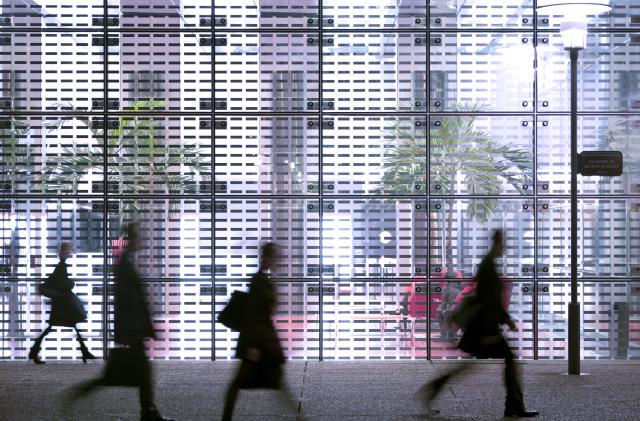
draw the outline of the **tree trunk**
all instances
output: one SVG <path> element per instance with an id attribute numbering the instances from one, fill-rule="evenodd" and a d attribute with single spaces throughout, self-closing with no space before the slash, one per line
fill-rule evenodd
<path id="1" fill-rule="evenodd" d="M 453 271 L 452 241 L 452 234 L 454 203 L 453 199 L 449 199 L 447 221 L 446 237 L 445 246 L 445 264 L 447 272 Z"/>

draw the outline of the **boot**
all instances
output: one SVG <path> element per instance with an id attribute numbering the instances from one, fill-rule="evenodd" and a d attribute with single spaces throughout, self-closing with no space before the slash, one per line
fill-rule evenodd
<path id="1" fill-rule="evenodd" d="M 82 358 L 84 364 L 85 362 L 86 364 L 87 360 L 92 360 L 97 358 L 86 348 L 82 348 L 81 350 L 82 352 Z"/>
<path id="2" fill-rule="evenodd" d="M 30 350 L 28 357 L 31 360 L 36 364 L 44 364 L 46 363 L 42 360 L 41 360 L 39 355 L 40 347 L 38 346 L 33 346 Z"/>
<path id="3" fill-rule="evenodd" d="M 86 346 L 82 337 L 76 327 L 77 339 L 81 348 L 83 364 L 84 362 L 85 364 L 87 360 L 92 360 L 97 358 L 90 352 Z"/>

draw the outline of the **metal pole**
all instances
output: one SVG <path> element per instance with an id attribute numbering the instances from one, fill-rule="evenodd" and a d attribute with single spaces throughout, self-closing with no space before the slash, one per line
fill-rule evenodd
<path id="1" fill-rule="evenodd" d="M 579 48 L 570 48 L 571 74 L 571 178 L 571 202 L 570 206 L 571 230 L 571 300 L 569 305 L 568 314 L 569 318 L 568 325 L 568 371 L 570 375 L 580 375 L 580 305 L 577 298 L 578 289 L 577 282 L 577 176 L 578 169 L 577 140 L 577 64 Z"/>

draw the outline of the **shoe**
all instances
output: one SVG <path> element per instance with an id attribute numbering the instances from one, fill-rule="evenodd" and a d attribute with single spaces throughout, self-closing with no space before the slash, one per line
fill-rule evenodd
<path id="1" fill-rule="evenodd" d="M 437 397 L 440 392 L 442 388 L 450 378 L 449 374 L 437 378 L 434 380 L 428 383 L 421 389 L 420 394 L 424 404 L 427 408 L 428 414 L 432 415 L 439 413 L 439 410 L 432 410 L 431 405 L 432 401 Z"/>
<path id="2" fill-rule="evenodd" d="M 175 420 L 171 418 L 167 418 L 160 415 L 161 414 L 155 414 L 157 415 L 147 416 L 141 416 L 141 421 L 175 421 Z"/>
<path id="3" fill-rule="evenodd" d="M 45 362 L 39 358 L 39 348 L 31 348 L 28 357 L 31 360 L 36 364 L 45 364 Z"/>
<path id="4" fill-rule="evenodd" d="M 97 358 L 91 353 L 87 350 L 82 350 L 82 359 L 84 364 L 85 362 L 86 364 L 87 360 L 92 360 Z"/>
<path id="5" fill-rule="evenodd" d="M 505 411 L 504 415 L 505 417 L 524 418 L 530 418 L 535 417 L 539 415 L 539 413 L 540 412 L 531 410 L 531 411 L 526 410 L 522 409 L 523 410 L 515 411 Z"/>
<path id="6" fill-rule="evenodd" d="M 161 416 L 159 412 L 155 409 L 144 411 L 143 411 L 141 415 L 141 421 L 174 421 L 174 419 L 168 418 Z"/>

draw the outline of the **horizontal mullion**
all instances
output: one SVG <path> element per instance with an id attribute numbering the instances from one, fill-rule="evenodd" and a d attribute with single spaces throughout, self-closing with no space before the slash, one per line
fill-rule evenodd
<path id="1" fill-rule="evenodd" d="M 237 200 L 241 199 L 254 200 L 292 199 L 309 200 L 317 200 L 321 197 L 325 200 L 372 199 L 405 200 L 417 199 L 421 200 L 430 199 L 434 201 L 440 200 L 469 199 L 483 199 L 528 200 L 535 199 L 539 201 L 544 201 L 556 199 L 570 199 L 570 194 L 532 194 L 528 195 L 512 194 L 490 195 L 454 194 L 432 194 L 428 193 L 404 195 L 360 194 L 281 194 L 271 194 L 267 193 L 257 194 L 240 193 L 236 194 L 214 194 L 210 193 L 202 194 L 115 194 L 107 193 L 107 200 L 127 200 L 150 199 L 173 200 Z M 82 200 L 101 201 L 105 197 L 102 193 L 82 194 L 64 194 L 4 193 L 0 195 L 0 200 L 37 200 L 41 199 L 66 200 Z M 640 199 L 640 193 L 636 194 L 578 194 L 578 199 Z"/>
<path id="2" fill-rule="evenodd" d="M 80 200 L 103 201 L 105 197 L 103 193 L 81 194 L 35 194 L 31 193 L 27 194 L 4 194 L 0 195 L 0 200 L 14 199 L 17 200 L 45 200 L 49 199 L 58 200 Z M 187 200 L 211 200 L 214 196 L 210 193 L 202 195 L 175 193 L 177 194 L 143 194 L 139 195 L 129 194 L 114 194 L 108 193 L 106 198 L 113 201 L 120 200 L 154 199 Z"/>
<path id="3" fill-rule="evenodd" d="M 334 117 L 345 116 L 405 116 L 409 117 L 424 116 L 444 117 L 449 116 L 525 116 L 530 117 L 535 114 L 540 117 L 551 116 L 571 116 L 569 111 L 542 112 L 526 111 L 519 112 L 511 111 L 471 112 L 441 111 L 434 112 L 425 111 L 323 111 L 321 115 Z M 316 117 L 320 115 L 320 111 L 215 111 L 213 117 L 261 116 L 292 117 L 298 116 L 302 117 L 307 116 Z M 73 116 L 104 117 L 104 111 L 68 111 L 8 110 L 3 112 L 4 116 Z M 108 111 L 107 115 L 111 117 L 130 116 L 186 116 L 201 117 L 212 116 L 212 111 Z M 577 116 L 638 116 L 638 111 L 579 111 Z"/>
<path id="4" fill-rule="evenodd" d="M 477 33 L 481 34 L 502 33 L 519 33 L 523 34 L 542 33 L 561 33 L 561 28 L 480 28 L 442 27 L 420 28 L 407 27 L 389 28 L 359 28 L 311 27 L 280 27 L 276 28 L 264 27 L 240 27 L 236 28 L 226 27 L 220 28 L 190 27 L 163 27 L 159 26 L 119 27 L 108 26 L 106 32 L 110 34 L 129 33 L 207 33 L 221 34 L 228 33 L 317 33 L 321 32 L 325 34 L 338 33 L 413 33 L 425 34 L 460 33 Z M 104 27 L 34 27 L 0 27 L 0 32 L 7 33 L 104 33 Z M 603 28 L 587 28 L 588 33 L 637 33 L 639 28 L 621 28 L 601 27 Z"/>
<path id="5" fill-rule="evenodd" d="M 270 277 L 274 283 L 292 283 L 299 284 L 318 283 L 322 278 L 322 282 L 338 283 L 343 282 L 376 283 L 394 283 L 413 282 L 421 284 L 439 283 L 444 281 L 449 282 L 467 282 L 474 277 L 468 277 L 447 279 L 430 275 L 424 278 L 398 277 L 351 277 L 347 278 L 315 277 L 294 277 L 296 278 Z M 142 283 L 186 283 L 219 284 L 245 282 L 249 281 L 249 277 L 237 277 L 221 278 L 217 277 L 212 280 L 210 277 L 190 278 L 168 278 L 141 278 Z M 552 277 L 510 277 L 502 279 L 507 282 L 520 283 L 571 283 L 570 278 L 560 277 L 556 278 Z M 578 283 L 640 283 L 640 278 L 620 277 L 601 277 L 578 277 Z M 10 284 L 28 283 L 27 284 L 44 282 L 47 278 L 20 278 L 0 277 L 0 281 Z M 102 285 L 103 278 L 90 278 L 72 277 L 76 283 L 94 283 Z M 111 284 L 116 279 L 109 273 L 106 281 Z"/>

